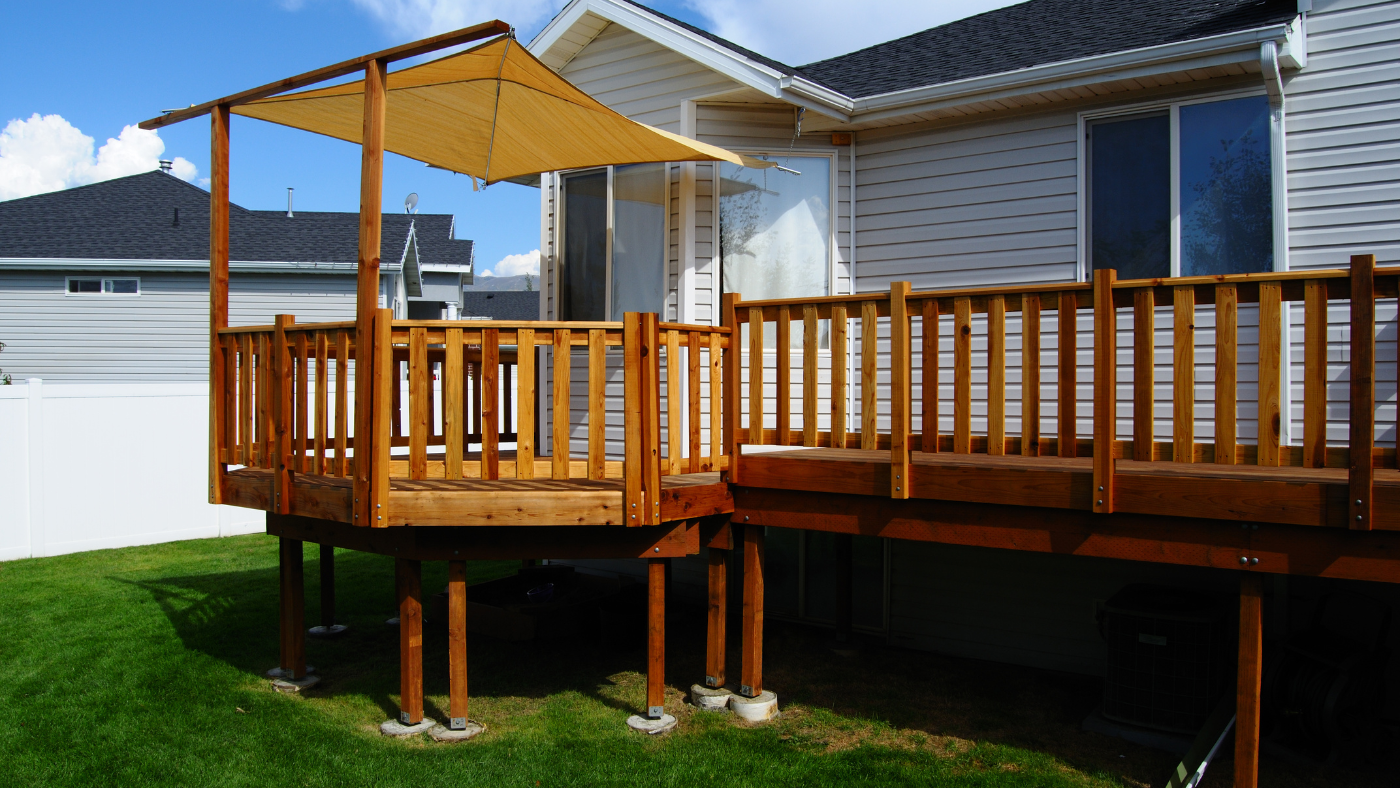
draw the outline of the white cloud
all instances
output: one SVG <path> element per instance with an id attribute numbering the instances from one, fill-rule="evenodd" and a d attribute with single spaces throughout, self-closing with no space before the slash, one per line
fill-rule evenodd
<path id="1" fill-rule="evenodd" d="M 532 31 L 551 16 L 556 9 L 554 0 L 353 0 L 354 4 L 387 25 L 394 36 L 416 39 L 497 19 L 510 23 L 520 29 L 522 37 L 527 40 L 526 31 Z"/>
<path id="2" fill-rule="evenodd" d="M 854 6 L 846 0 L 681 0 L 707 21 L 701 26 L 720 36 L 768 57 L 797 66 L 847 53 L 962 18 L 1012 4 L 1017 0 L 866 0 Z"/>
<path id="3" fill-rule="evenodd" d="M 111 138 L 94 153 L 94 139 L 84 134 L 59 115 L 40 115 L 36 113 L 26 120 L 13 118 L 0 133 L 0 200 L 12 199 L 154 170 L 158 165 L 166 146 L 155 131 L 142 130 L 135 126 L 125 126 L 118 137 Z M 173 174 L 188 181 L 197 177 L 196 165 L 177 156 L 172 165 Z"/>
<path id="4" fill-rule="evenodd" d="M 539 275 L 540 267 L 540 251 L 537 249 L 527 253 L 507 255 L 495 264 L 490 271 L 479 272 L 484 276 L 516 276 L 524 274 Z"/>

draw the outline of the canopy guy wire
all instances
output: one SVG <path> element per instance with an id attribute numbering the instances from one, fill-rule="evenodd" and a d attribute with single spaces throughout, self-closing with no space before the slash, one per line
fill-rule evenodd
<path id="1" fill-rule="evenodd" d="M 504 64 L 511 46 L 515 39 L 515 28 L 512 27 L 508 35 L 498 69 L 496 92 L 493 110 L 493 118 L 490 139 L 488 146 L 487 159 L 483 181 L 489 186 L 489 175 L 496 131 Z M 475 178 L 473 184 L 475 189 Z"/>

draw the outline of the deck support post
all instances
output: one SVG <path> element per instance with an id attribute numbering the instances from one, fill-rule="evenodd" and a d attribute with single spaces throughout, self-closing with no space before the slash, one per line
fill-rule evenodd
<path id="1" fill-rule="evenodd" d="M 232 413 L 227 412 L 225 390 L 230 381 L 226 377 L 229 363 L 225 358 L 225 352 L 218 330 L 228 326 L 229 312 L 228 287 L 229 259 L 229 108 L 225 105 L 216 105 L 211 110 L 210 251 L 210 310 L 209 435 L 208 502 L 220 505 L 223 501 L 223 478 L 227 468 L 223 451 L 233 430 L 229 429 Z"/>
<path id="2" fill-rule="evenodd" d="M 280 536 L 279 541 L 279 575 L 280 583 L 279 604 L 280 664 L 282 678 L 303 679 L 307 673 L 305 650 L 303 541 Z"/>
<path id="3" fill-rule="evenodd" d="M 339 635 L 346 630 L 346 626 L 336 624 L 335 547 L 331 544 L 319 544 L 319 553 L 320 624 L 308 630 L 308 634 L 319 637 L 330 637 Z"/>
<path id="4" fill-rule="evenodd" d="M 1262 576 L 1254 573 L 1241 573 L 1240 582 L 1239 644 L 1235 739 L 1235 788 L 1257 788 L 1262 674 Z"/>
<path id="5" fill-rule="evenodd" d="M 743 593 L 743 619 L 741 641 L 741 681 L 740 694 L 749 697 L 756 697 L 762 693 L 763 610 L 764 602 L 764 532 L 760 526 L 746 525 L 743 529 L 744 580 Z"/>
<path id="6" fill-rule="evenodd" d="M 448 561 L 448 628 L 449 650 L 449 723 L 447 727 L 451 730 L 467 730 L 469 700 L 468 695 L 466 611 L 466 572 L 465 563 L 461 561 Z"/>
<path id="7" fill-rule="evenodd" d="M 647 708 L 646 715 L 648 719 L 659 720 L 664 714 L 665 665 L 665 619 L 666 571 L 667 559 L 653 558 L 648 560 L 648 625 Z"/>
<path id="8" fill-rule="evenodd" d="M 835 575 L 835 640 L 839 643 L 849 642 L 852 630 L 853 610 L 853 577 L 854 573 L 853 538 L 852 534 L 834 533 Z"/>
<path id="9" fill-rule="evenodd" d="M 396 574 L 399 608 L 401 695 L 400 723 L 404 725 L 416 725 L 423 721 L 422 625 L 421 578 L 421 560 L 396 559 Z"/>
<path id="10" fill-rule="evenodd" d="M 376 400 L 381 386 L 373 385 L 377 375 L 387 380 L 390 370 L 378 370 L 375 346 L 380 273 L 382 219 L 382 189 L 386 108 L 387 60 L 373 60 L 365 68 L 357 279 L 355 344 L 356 350 L 355 425 L 353 522 L 358 526 L 379 525 L 380 492 L 373 466 L 377 455 Z M 387 410 L 388 400 L 378 404 L 379 410 Z"/>
<path id="11" fill-rule="evenodd" d="M 709 547 L 707 556 L 708 570 L 708 603 L 705 687 L 717 689 L 726 684 L 726 675 L 728 568 L 731 550 Z"/>

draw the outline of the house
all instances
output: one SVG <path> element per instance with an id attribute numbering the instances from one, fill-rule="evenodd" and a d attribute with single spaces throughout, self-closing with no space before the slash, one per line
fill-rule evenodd
<path id="1" fill-rule="evenodd" d="M 463 294 L 460 316 L 464 319 L 482 319 L 516 321 L 537 319 L 539 298 L 537 293 L 526 290 L 504 290 L 498 291 L 476 290 L 467 290 Z"/>
<path id="2" fill-rule="evenodd" d="M 7 449 L 0 463 L 0 498 L 9 504 L 0 524 L 0 560 L 264 530 L 262 513 L 209 504 L 200 493 L 205 436 L 202 426 L 207 418 L 209 319 L 209 193 L 162 171 L 151 172 L 0 203 L 0 340 L 5 343 L 4 368 L 17 385 L 0 388 L 0 431 Z M 278 313 L 294 314 L 299 322 L 354 319 L 359 216 L 353 213 L 250 210 L 230 205 L 230 312 L 233 325 L 262 324 Z M 462 305 L 462 284 L 471 282 L 473 241 L 454 239 L 452 215 L 385 215 L 379 299 L 401 317 L 454 317 Z M 76 493 L 65 481 L 69 468 L 104 467 Z"/>
<path id="3" fill-rule="evenodd" d="M 39 378 L 52 382 L 126 383 L 206 380 L 207 350 L 209 193 L 162 171 L 151 172 L 0 203 L 0 335 L 6 343 L 6 367 L 16 379 Z M 231 205 L 231 320 L 235 325 L 265 320 L 268 313 L 289 312 L 302 322 L 351 319 L 354 313 L 357 213 L 251 210 Z M 460 310 L 462 285 L 472 283 L 473 241 L 454 239 L 454 216 L 435 214 L 385 214 L 380 300 L 401 316 L 443 318 Z"/>
<path id="4" fill-rule="evenodd" d="M 821 62 L 791 67 L 629 0 L 574 0 L 528 45 L 533 54 L 593 97 L 628 117 L 694 139 L 780 162 L 780 172 L 705 163 L 637 165 L 543 175 L 540 316 L 547 319 L 616 319 L 622 311 L 661 311 L 663 320 L 718 325 L 722 293 L 762 299 L 890 292 L 892 282 L 910 281 L 916 290 L 1087 282 L 1098 268 L 1115 268 L 1119 279 L 1344 268 L 1351 254 L 1375 254 L 1383 264 L 1400 261 L 1400 98 L 1391 85 L 1400 57 L 1400 6 L 1363 0 L 1032 0 L 922 31 Z M 1105 653 L 1097 622 L 1104 601 L 1129 582 L 1151 582 L 1234 593 L 1230 573 L 1178 566 L 855 537 L 853 615 L 856 626 L 904 646 L 1080 673 L 1102 674 Z M 835 617 L 833 533 L 768 528 L 768 613 L 828 625 Z M 1297 304 L 1283 311 L 1281 441 L 1303 443 L 1303 318 Z M 1286 635 L 1330 587 L 1325 581 L 1275 575 L 1270 636 Z M 1240 306 L 1239 399 L 1242 413 L 1257 407 L 1259 318 L 1254 306 Z M 1172 439 L 1171 359 L 1158 344 L 1155 437 Z M 1006 434 L 1021 421 L 1020 344 L 1006 347 Z M 1207 317 L 1195 339 L 1198 385 L 1214 376 L 1214 326 Z M 972 434 L 987 435 L 989 382 L 985 375 L 971 384 Z M 1327 412 L 1326 440 L 1344 444 L 1348 429 L 1344 389 Z M 706 562 L 696 559 L 676 563 L 677 583 L 703 593 Z M 1069 435 L 1091 436 L 1093 404 L 1081 386 Z M 940 433 L 953 433 L 954 391 L 946 376 L 937 395 Z M 1328 355 L 1334 365 L 1347 359 L 1340 313 L 1334 313 Z M 973 370 L 987 365 L 984 316 L 974 317 Z M 1394 363 L 1384 358 L 1378 365 L 1379 398 L 1394 401 Z M 641 576 L 640 562 L 581 562 L 594 570 Z M 1050 379 L 1041 423 L 1046 435 L 1059 428 Z M 1382 414 L 1376 446 L 1394 446 L 1394 415 Z M 853 331 L 846 380 L 857 378 L 862 343 Z M 873 424 L 889 425 L 890 400 L 882 387 Z M 854 399 L 843 408 L 853 430 L 861 423 L 863 402 Z M 953 367 L 953 338 L 941 335 L 942 369 Z M 1170 337 L 1171 307 L 1156 308 L 1157 329 Z M 830 400 L 819 401 L 819 430 L 832 429 Z M 1092 358 L 1079 352 L 1080 381 L 1092 379 Z M 1206 441 L 1212 429 L 1204 410 L 1192 427 Z M 1364 589 L 1396 605 L 1394 586 Z M 1379 320 L 1394 321 L 1394 301 L 1379 302 Z M 1255 427 L 1241 416 L 1239 439 L 1253 442 Z M 1007 336 L 1020 337 L 1020 315 L 1007 315 Z M 824 386 L 834 372 L 823 354 L 819 373 Z M 541 396 L 539 408 L 547 432 L 550 402 Z M 882 366 L 890 345 L 882 332 L 878 345 Z M 913 368 L 922 365 L 916 333 Z"/>

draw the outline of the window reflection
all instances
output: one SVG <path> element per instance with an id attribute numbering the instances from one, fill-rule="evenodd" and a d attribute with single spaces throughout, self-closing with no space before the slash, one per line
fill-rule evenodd
<path id="1" fill-rule="evenodd" d="M 791 158 L 791 168 L 801 171 L 800 175 L 769 169 L 749 169 L 726 163 L 721 163 L 720 202 L 720 248 L 724 292 L 739 292 L 747 300 L 828 295 L 829 290 L 830 228 L 830 159 L 817 157 Z"/>
<path id="2" fill-rule="evenodd" d="M 1268 100 L 1263 95 L 1224 101 L 1186 105 L 1180 108 L 1180 139 L 1181 275 L 1226 274 L 1273 271 L 1273 223 Z"/>

